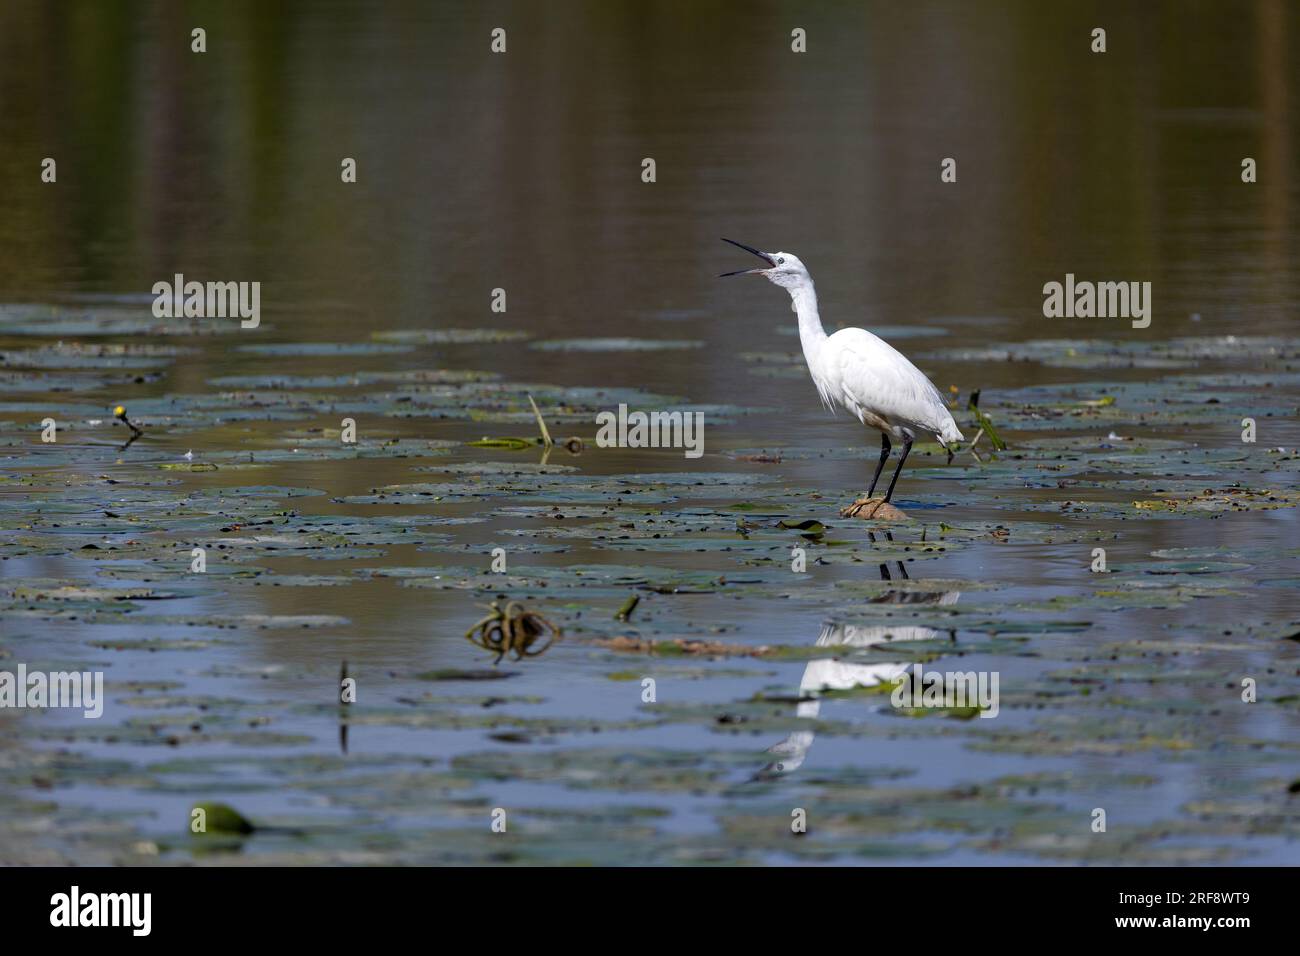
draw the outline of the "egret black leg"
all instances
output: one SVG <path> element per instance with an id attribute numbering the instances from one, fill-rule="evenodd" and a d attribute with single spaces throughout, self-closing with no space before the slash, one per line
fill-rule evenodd
<path id="1" fill-rule="evenodd" d="M 893 475 L 887 492 L 884 501 L 891 502 L 895 486 L 911 447 L 913 443 L 913 438 L 907 435 L 904 439 L 904 443 L 900 461 Z"/>
<path id="2" fill-rule="evenodd" d="M 898 561 L 896 564 L 903 579 L 910 580 L 910 577 L 902 561 Z M 884 531 L 887 540 L 892 543 L 894 540 L 890 531 Z"/>
<path id="3" fill-rule="evenodd" d="M 886 461 L 888 458 L 892 447 L 887 434 L 882 432 L 882 446 L 881 455 L 868 494 L 868 498 L 872 497 L 875 488 Z"/>

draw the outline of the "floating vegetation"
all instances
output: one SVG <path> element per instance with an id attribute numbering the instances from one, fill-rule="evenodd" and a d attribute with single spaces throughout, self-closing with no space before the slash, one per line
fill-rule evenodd
<path id="1" fill-rule="evenodd" d="M 696 340 L 614 338 L 575 338 L 531 342 L 529 348 L 542 351 L 597 352 L 683 350 L 703 348 L 704 342 Z"/>
<path id="2" fill-rule="evenodd" d="M 44 337 L 61 340 L 83 337 L 119 337 L 139 339 L 149 336 L 205 336 L 229 334 L 239 329 L 239 323 L 217 322 L 200 318 L 156 318 L 147 304 L 133 306 L 97 304 L 89 307 L 70 306 L 65 304 L 0 304 L 0 335 Z"/>
<path id="3" fill-rule="evenodd" d="M 203 835 L 227 835 L 231 834 L 246 835 L 252 834 L 257 828 L 245 817 L 226 803 L 197 803 L 191 810 L 191 820 L 202 819 L 204 828 L 196 830 L 191 826 L 191 831 Z"/>
<path id="4" fill-rule="evenodd" d="M 210 863 L 227 851 L 261 863 L 535 863 L 1008 862 L 1169 863 L 1286 858 L 1300 758 L 1292 727 L 1300 711 L 1300 547 L 1291 539 L 1298 487 L 1296 341 L 1265 337 L 1025 343 L 986 349 L 991 320 L 946 319 L 880 332 L 889 341 L 912 333 L 947 361 L 996 363 L 951 378 L 988 383 L 974 415 L 979 459 L 917 441 L 902 483 L 908 522 L 840 515 L 877 462 L 865 432 L 850 446 L 780 394 L 787 373 L 806 379 L 803 355 L 754 340 L 741 358 L 779 408 L 689 402 L 693 379 L 668 363 L 649 389 L 569 384 L 586 355 L 704 357 L 692 339 L 542 339 L 528 353 L 555 381 L 526 381 L 500 360 L 527 333 L 494 329 L 391 329 L 357 342 L 284 342 L 225 354 L 232 323 L 153 319 L 146 301 L 0 307 L 0 462 L 0 657 L 5 669 L 103 670 L 106 701 L 101 721 L 0 713 L 9 745 L 0 756 L 0 843 L 6 863 Z M 586 455 L 544 454 L 619 403 L 644 410 L 703 410 L 711 428 L 706 466 L 666 449 L 605 449 Z M 887 678 L 919 662 L 934 670 L 1001 672 L 999 718 L 980 720 L 970 708 L 894 709 Z M 1134 809 L 1101 842 L 1085 834 L 1089 809 L 1120 798 Z M 340 659 L 363 680 L 360 704 L 339 705 Z M 1122 373 L 1022 375 L 1005 361 Z M 565 667 L 498 665 L 544 653 L 561 639 Z M 512 807 L 508 844 L 482 826 L 494 806 Z M 815 824 L 797 840 L 788 830 L 793 789 Z M 207 807 L 209 836 L 188 838 L 187 808 Z M 357 442 L 342 442 L 342 417 L 358 420 Z M 43 418 L 57 419 L 57 442 L 41 442 Z M 1244 417 L 1257 422 L 1258 445 L 1241 440 Z M 1243 703 L 1243 677 L 1258 681 L 1256 702 Z M 132 425 L 146 437 L 121 450 Z"/>
<path id="5" fill-rule="evenodd" d="M 734 644 L 725 642 L 681 638 L 657 641 L 625 636 L 594 640 L 597 645 L 614 651 L 665 656 L 695 655 L 715 657 L 764 657 L 774 652 L 768 646 L 754 646 Z"/>
<path id="6" fill-rule="evenodd" d="M 1272 510 L 1300 505 L 1300 491 L 1293 489 L 1271 489 L 1228 488 L 1218 490 L 1208 489 L 1196 494 L 1151 500 L 1141 500 L 1133 502 L 1133 507 L 1139 510 L 1185 513 L 1190 511 L 1203 512 L 1243 511 L 1248 510 Z"/>
<path id="7" fill-rule="evenodd" d="M 635 593 L 630 596 L 627 599 L 615 614 L 614 619 L 621 622 L 627 622 L 640 601 L 640 595 Z"/>
<path id="8" fill-rule="evenodd" d="M 197 350 L 149 343 L 98 343 L 56 342 L 44 344 L 36 348 L 16 350 L 0 350 L 0 368 L 45 369 L 152 369 L 166 366 L 179 356 L 192 354 Z"/>
<path id="9" fill-rule="evenodd" d="M 519 438 L 483 438 L 466 443 L 469 447 L 487 448 L 495 448 L 511 450 L 521 450 L 533 447 L 539 444 L 539 440 Z"/>
<path id="10" fill-rule="evenodd" d="M 238 351 L 264 356 L 287 357 L 322 357 L 347 356 L 392 355 L 409 351 L 409 346 L 391 343 L 326 343 L 312 342 L 310 343 L 283 343 L 267 344 L 263 343 L 237 346 Z"/>
<path id="11" fill-rule="evenodd" d="M 437 369 L 376 370 L 351 372 L 346 374 L 300 375 L 274 373 L 222 376 L 208 380 L 210 385 L 225 389 L 240 389 L 254 391 L 276 390 L 345 389 L 376 384 L 388 384 L 422 386 L 441 386 L 493 381 L 500 378 L 499 373 L 470 370 Z"/>
<path id="12" fill-rule="evenodd" d="M 995 363 L 1025 361 L 1072 368 L 1171 368 L 1211 359 L 1245 361 L 1300 358 L 1300 340 L 1273 336 L 1227 336 L 1174 338 L 1166 341 L 1037 339 L 1027 342 L 978 348 L 955 348 L 932 351 L 923 356 L 926 360 L 969 361 Z"/>
<path id="13" fill-rule="evenodd" d="M 797 520 L 791 519 L 782 519 L 776 523 L 778 527 L 799 531 L 803 537 L 813 540 L 823 537 L 827 527 L 819 521 L 812 519 Z"/>
<path id="14" fill-rule="evenodd" d="M 494 664 L 499 664 L 505 654 L 512 653 L 515 660 L 541 655 L 561 636 L 561 630 L 541 614 L 526 609 L 522 603 L 501 598 L 490 605 L 491 613 L 472 625 L 465 633 L 467 640 L 497 654 Z M 546 638 L 545 644 L 534 649 L 533 645 L 542 637 Z"/>
<path id="15" fill-rule="evenodd" d="M 995 451 L 1004 451 L 1007 447 L 1006 443 L 1002 440 L 991 420 L 979 407 L 980 389 L 972 391 L 968 401 L 967 409 L 973 416 L 979 429 L 970 443 L 969 449 L 973 450 L 983 435 L 987 435 Z"/>
<path id="16" fill-rule="evenodd" d="M 382 330 L 371 333 L 371 338 L 377 341 L 416 345 L 501 343 L 528 339 L 530 335 L 526 332 L 519 330 L 485 329 L 452 329 L 441 329 Z"/>

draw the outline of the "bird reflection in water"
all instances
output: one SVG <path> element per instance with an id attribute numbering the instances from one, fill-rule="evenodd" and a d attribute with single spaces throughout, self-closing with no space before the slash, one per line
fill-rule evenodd
<path id="1" fill-rule="evenodd" d="M 908 671 L 911 662 L 849 663 L 832 658 L 809 661 L 801 680 L 796 714 L 799 718 L 812 719 L 819 715 L 821 702 L 816 695 L 827 690 L 846 690 L 894 682 Z M 955 641 L 955 632 L 915 625 L 893 624 L 863 626 L 842 624 L 825 624 L 814 646 L 827 647 L 865 648 L 887 643 L 934 639 L 944 634 Z M 814 731 L 794 731 L 767 751 L 776 758 L 755 776 L 756 780 L 774 779 L 797 770 L 803 763 L 815 737 Z M 943 606 L 955 604 L 961 596 L 961 591 L 928 591 L 892 590 L 874 599 L 869 603 Z M 879 564 L 882 580 L 894 581 L 888 563 Z M 900 579 L 909 580 L 903 561 L 895 562 Z M 892 535 L 885 535 L 892 542 Z"/>

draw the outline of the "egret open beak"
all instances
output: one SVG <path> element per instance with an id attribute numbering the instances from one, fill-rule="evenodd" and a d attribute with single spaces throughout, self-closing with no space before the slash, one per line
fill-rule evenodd
<path id="1" fill-rule="evenodd" d="M 764 260 L 768 264 L 768 268 L 775 268 L 775 263 L 769 255 L 749 246 L 723 237 L 722 241 L 727 242 L 753 254 Z M 765 269 L 752 269 L 748 270 L 740 270 L 721 274 L 719 277 L 724 277 L 738 275 L 749 275 L 762 274 L 768 270 Z"/>

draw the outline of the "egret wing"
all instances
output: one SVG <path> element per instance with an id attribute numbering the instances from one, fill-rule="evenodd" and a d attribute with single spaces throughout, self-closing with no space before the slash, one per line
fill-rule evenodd
<path id="1" fill-rule="evenodd" d="M 911 361 L 879 337 L 863 329 L 844 329 L 834 334 L 829 341 L 836 349 L 841 389 L 849 409 L 860 409 L 894 424 L 914 426 L 935 433 L 945 440 L 961 438 L 952 417 L 939 392 L 929 380 Z"/>

